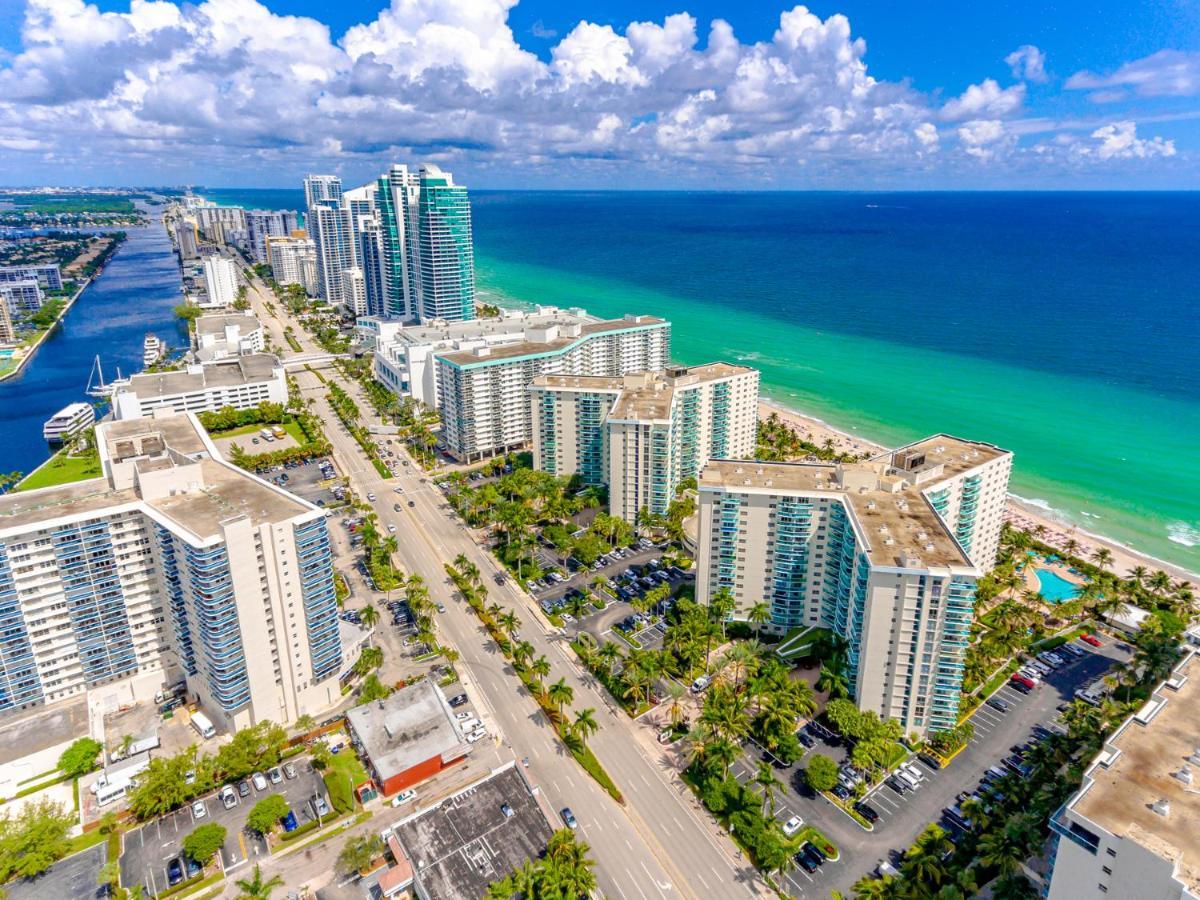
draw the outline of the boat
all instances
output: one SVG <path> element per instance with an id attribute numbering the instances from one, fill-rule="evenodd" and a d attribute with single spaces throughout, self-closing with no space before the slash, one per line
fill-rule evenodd
<path id="1" fill-rule="evenodd" d="M 119 367 L 117 368 L 117 380 L 105 385 L 99 354 L 94 361 L 85 392 L 89 396 L 100 398 L 110 398 L 119 384 L 123 384 Z"/>
<path id="2" fill-rule="evenodd" d="M 165 345 L 155 334 L 149 333 L 145 335 L 143 346 L 143 367 L 149 367 L 161 360 L 165 353 Z"/>
<path id="3" fill-rule="evenodd" d="M 56 413 L 43 424 L 43 438 L 52 446 L 61 446 L 83 431 L 93 426 L 95 422 L 95 412 L 89 403 L 77 402 L 68 405 Z"/>

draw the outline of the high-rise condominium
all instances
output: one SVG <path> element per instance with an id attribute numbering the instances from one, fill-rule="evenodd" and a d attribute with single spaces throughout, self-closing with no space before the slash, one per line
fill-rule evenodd
<path id="1" fill-rule="evenodd" d="M 734 618 L 747 619 L 755 605 L 766 604 L 770 628 L 782 633 L 798 627 L 826 628 L 847 641 L 848 680 L 858 706 L 898 720 L 907 730 L 949 729 L 955 725 L 977 580 L 992 560 L 973 559 L 958 535 L 965 518 L 973 517 L 974 544 L 983 555 L 998 537 L 1012 454 L 990 445 L 940 435 L 868 461 L 842 464 L 802 464 L 712 461 L 701 471 L 696 594 L 698 602 L 709 602 L 719 591 L 728 591 L 734 600 Z M 938 510 L 937 498 L 945 491 L 968 481 L 972 486 L 956 512 Z"/>
<path id="2" fill-rule="evenodd" d="M 269 263 L 268 249 L 269 239 L 289 236 L 298 229 L 298 217 L 296 211 L 280 210 L 248 210 L 245 214 L 248 249 L 252 258 L 259 263 Z"/>
<path id="3" fill-rule="evenodd" d="M 233 304 L 237 298 L 238 284 L 237 266 L 231 259 L 218 256 L 209 256 L 204 259 L 203 265 L 208 296 L 208 306 L 228 306 Z"/>
<path id="4" fill-rule="evenodd" d="M 125 680 L 149 683 L 149 697 L 157 687 L 185 677 L 188 689 L 219 726 L 231 730 L 266 719 L 287 723 L 304 714 L 318 714 L 341 700 L 338 680 L 343 664 L 329 540 L 323 511 L 225 462 L 193 415 L 161 412 L 152 417 L 104 423 L 95 429 L 103 477 L 0 497 L 0 611 L 5 625 L 0 641 L 0 710 L 36 705 Z"/>
<path id="5" fill-rule="evenodd" d="M 304 180 L 306 207 L 306 225 L 308 236 L 314 243 L 316 249 L 318 296 L 332 304 L 341 304 L 342 272 L 354 264 L 350 241 L 350 225 L 342 205 L 343 195 L 341 178 L 330 175 L 309 175 Z"/>
<path id="6" fill-rule="evenodd" d="M 419 177 L 419 264 L 420 318 L 425 321 L 436 319 L 455 321 L 475 318 L 475 283 L 471 211 L 466 188 L 454 183 L 451 175 L 432 165 L 421 166 Z"/>
<path id="7" fill-rule="evenodd" d="M 546 374 L 535 379 L 530 387 L 534 467 L 559 475 L 579 475 L 585 484 L 608 485 L 610 513 L 632 522 L 642 510 L 665 515 L 680 483 L 696 477 L 709 458 L 745 458 L 754 455 L 759 373 L 749 367 L 715 363 L 701 366 L 669 368 L 660 372 L 641 372 L 614 378 Z"/>
<path id="8" fill-rule="evenodd" d="M 393 164 L 379 179 L 377 184 L 378 224 L 380 229 L 379 244 L 381 250 L 380 271 L 384 294 L 383 311 L 374 314 L 392 318 L 411 319 L 416 317 L 418 306 L 418 269 L 419 249 L 418 204 L 420 192 L 420 181 L 417 174 L 404 165 Z"/>

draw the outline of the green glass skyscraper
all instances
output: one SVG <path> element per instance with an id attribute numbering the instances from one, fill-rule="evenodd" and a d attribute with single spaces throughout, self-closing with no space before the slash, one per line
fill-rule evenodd
<path id="1" fill-rule="evenodd" d="M 424 321 L 435 319 L 454 321 L 473 319 L 475 315 L 475 291 L 471 213 L 466 187 L 455 185 L 451 176 L 432 165 L 421 166 L 419 178 L 418 226 L 419 317 Z"/>

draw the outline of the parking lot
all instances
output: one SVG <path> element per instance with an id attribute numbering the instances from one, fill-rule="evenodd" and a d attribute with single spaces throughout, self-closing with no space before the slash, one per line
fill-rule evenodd
<path id="1" fill-rule="evenodd" d="M 325 458 L 297 462 L 284 466 L 278 466 L 257 474 L 262 478 L 271 481 L 303 499 L 320 506 L 333 506 L 340 503 L 336 493 L 340 491 L 341 480 L 336 478 L 336 472 L 332 467 L 332 462 Z"/>
<path id="2" fill-rule="evenodd" d="M 298 758 L 290 761 L 296 770 L 297 778 L 284 780 L 278 785 L 268 783 L 265 791 L 259 791 L 251 783 L 249 796 L 239 797 L 237 805 L 226 811 L 216 792 L 200 798 L 206 812 L 197 818 L 190 804 L 124 835 L 121 862 L 122 885 L 143 884 L 147 895 L 158 894 L 168 887 L 168 867 L 172 859 L 182 856 L 182 842 L 198 825 L 212 823 L 224 826 L 227 832 L 225 844 L 220 852 L 226 872 L 267 854 L 267 846 L 257 834 L 245 829 L 245 822 L 255 803 L 273 793 L 283 794 L 301 825 L 314 817 L 308 801 L 318 794 L 324 797 L 324 783 L 307 758 Z"/>
<path id="3" fill-rule="evenodd" d="M 829 801 L 807 789 L 802 771 L 811 753 L 824 753 L 840 764 L 848 754 L 848 747 L 816 738 L 816 746 L 805 750 L 804 757 L 792 766 L 776 765 L 776 776 L 787 785 L 778 798 L 776 817 L 782 822 L 795 815 L 822 831 L 840 850 L 838 862 L 827 862 L 811 875 L 798 867 L 787 874 L 787 889 L 795 896 L 826 897 L 834 890 L 850 896 L 853 883 L 886 860 L 894 864 L 929 823 L 943 821 L 943 810 L 954 805 L 958 793 L 973 790 L 989 767 L 1002 766 L 1012 747 L 1036 739 L 1034 728 L 1056 728 L 1061 706 L 1071 702 L 1076 689 L 1097 679 L 1115 663 L 1128 661 L 1129 653 L 1110 638 L 1101 636 L 1103 647 L 1096 649 L 1076 642 L 1086 655 L 1049 674 L 1035 690 L 1026 695 L 1006 685 L 995 696 L 1009 707 L 1004 712 L 984 704 L 970 717 L 976 728 L 969 745 L 943 770 L 913 759 L 922 777 L 920 785 L 901 794 L 883 781 L 866 794 L 865 801 L 880 817 L 869 833 Z M 732 771 L 743 784 L 751 780 L 761 759 L 772 759 L 750 741 Z"/>

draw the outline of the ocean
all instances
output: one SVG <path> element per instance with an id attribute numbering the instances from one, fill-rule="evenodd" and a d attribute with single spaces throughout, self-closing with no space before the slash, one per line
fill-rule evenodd
<path id="1" fill-rule="evenodd" d="M 720 359 L 751 364 L 762 370 L 764 394 L 781 403 L 873 440 L 893 444 L 941 431 L 995 443 L 1016 452 L 1012 491 L 1069 521 L 1194 571 L 1200 570 L 1200 486 L 1190 474 L 1200 460 L 1194 441 L 1200 434 L 1200 318 L 1193 307 L 1200 292 L 1200 195 L 1188 193 L 902 193 L 472 192 L 479 298 L 501 303 L 575 305 L 604 316 L 646 312 L 672 320 L 674 356 L 686 364 Z M 302 209 L 300 190 L 244 191 L 212 189 L 201 193 L 218 202 Z"/>

